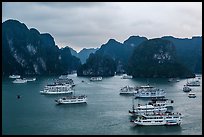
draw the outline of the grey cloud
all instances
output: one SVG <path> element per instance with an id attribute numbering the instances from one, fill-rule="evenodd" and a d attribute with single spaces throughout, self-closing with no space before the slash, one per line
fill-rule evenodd
<path id="1" fill-rule="evenodd" d="M 176 37 L 191 37 L 194 35 L 202 35 L 202 3 L 160 3 L 140 3 L 133 2 L 135 3 L 97 2 L 48 2 L 30 2 L 26 3 L 22 2 L 8 2 L 10 3 L 3 2 L 2 7 L 2 22 L 10 18 L 16 19 L 26 24 L 30 28 L 36 28 L 42 33 L 50 33 L 55 39 L 57 45 L 60 46 L 70 45 L 75 49 L 81 49 L 85 47 L 98 47 L 107 42 L 109 38 L 114 38 L 119 41 L 122 42 L 131 35 L 138 35 L 148 37 L 146 38 L 159 37 L 165 35 L 172 35 Z"/>

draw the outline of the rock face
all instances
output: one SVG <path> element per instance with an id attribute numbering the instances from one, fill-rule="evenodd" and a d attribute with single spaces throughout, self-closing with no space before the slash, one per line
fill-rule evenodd
<path id="1" fill-rule="evenodd" d="M 111 57 L 98 54 L 94 54 L 92 53 L 87 60 L 87 62 L 80 67 L 79 68 L 77 71 L 77 76 L 104 76 L 102 77 L 107 76 L 114 76 L 116 70 L 116 66 L 115 62 Z"/>
<path id="2" fill-rule="evenodd" d="M 180 62 L 179 61 L 177 57 L 177 53 L 174 44 L 170 41 L 159 38 L 155 39 L 152 39 L 144 42 L 135 48 L 133 53 L 129 60 L 128 65 L 128 74 L 133 75 L 133 77 L 194 77 L 195 75 Z"/>
<path id="3" fill-rule="evenodd" d="M 80 60 L 72 56 L 69 49 L 64 50 L 59 49 L 55 44 L 54 39 L 51 35 L 47 33 L 41 35 L 38 30 L 34 29 L 35 28 L 28 29 L 26 25 L 16 20 L 8 20 L 2 23 L 2 54 L 3 59 L 2 66 L 4 75 L 17 74 L 33 75 L 37 74 L 41 75 L 66 73 L 73 70 L 76 70 L 79 65 L 81 65 Z"/>
<path id="4" fill-rule="evenodd" d="M 105 56 L 109 56 L 115 61 L 116 65 L 116 73 L 124 73 L 126 70 L 127 63 L 135 47 L 136 47 L 142 42 L 147 40 L 146 38 L 137 36 L 132 36 L 127 39 L 127 40 L 122 43 L 119 42 L 114 39 L 110 39 L 107 43 L 102 45 L 99 50 L 96 51 L 96 54 L 104 55 Z"/>
<path id="5" fill-rule="evenodd" d="M 171 41 L 175 46 L 177 51 L 178 59 L 187 67 L 195 73 L 202 73 L 202 36 L 199 36 L 190 38 L 186 38 L 180 39 L 182 38 L 177 38 L 170 36 L 165 36 L 161 38 L 164 39 Z"/>

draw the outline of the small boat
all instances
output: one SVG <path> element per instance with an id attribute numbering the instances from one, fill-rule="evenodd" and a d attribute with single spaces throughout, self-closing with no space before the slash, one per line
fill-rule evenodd
<path id="1" fill-rule="evenodd" d="M 83 95 L 78 95 L 80 96 L 69 96 L 63 97 L 59 99 L 57 99 L 54 101 L 58 104 L 76 104 L 83 103 L 87 103 L 87 96 Z"/>
<path id="2" fill-rule="evenodd" d="M 143 114 L 137 117 L 134 121 L 135 126 L 163 126 L 161 125 L 169 126 L 180 125 L 182 121 L 182 117 L 181 113 L 177 113 L 167 112 L 165 113 L 161 113 L 147 114 Z"/>
<path id="3" fill-rule="evenodd" d="M 190 98 L 195 98 L 196 97 L 195 93 L 189 93 L 188 96 Z"/>
<path id="4" fill-rule="evenodd" d="M 21 96 L 19 95 L 17 95 L 17 99 L 20 99 Z"/>
<path id="5" fill-rule="evenodd" d="M 102 81 L 102 77 L 92 77 L 91 76 L 90 81 Z"/>
<path id="6" fill-rule="evenodd" d="M 177 78 L 176 82 L 180 82 L 179 78 L 178 80 Z"/>
<path id="7" fill-rule="evenodd" d="M 9 78 L 20 78 L 20 75 L 10 75 Z"/>
<path id="8" fill-rule="evenodd" d="M 186 92 L 190 92 L 192 90 L 189 86 L 185 85 L 184 84 L 183 91 Z"/>
<path id="9" fill-rule="evenodd" d="M 12 82 L 14 83 L 27 83 L 27 80 L 25 79 L 17 79 Z"/>

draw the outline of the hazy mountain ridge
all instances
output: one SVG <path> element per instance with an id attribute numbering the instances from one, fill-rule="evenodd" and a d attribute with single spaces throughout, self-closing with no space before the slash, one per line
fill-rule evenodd
<path id="1" fill-rule="evenodd" d="M 78 53 L 70 47 L 60 48 L 56 45 L 53 37 L 48 33 L 41 34 L 38 30 L 34 28 L 28 29 L 26 25 L 16 20 L 8 20 L 2 23 L 2 62 L 3 74 L 10 74 L 14 73 L 23 74 L 39 74 L 39 75 L 68 73 L 74 70 L 78 70 L 83 71 L 84 66 L 80 67 L 81 63 L 89 67 L 92 71 L 93 66 L 96 75 L 98 75 L 96 70 L 100 70 L 102 75 L 113 75 L 113 70 L 117 73 L 127 73 L 131 65 L 128 64 L 131 62 L 137 62 L 139 57 L 130 59 L 135 51 L 139 49 L 140 46 L 149 40 L 145 37 L 137 36 L 131 36 L 126 40 L 122 43 L 114 39 L 109 39 L 106 44 L 102 44 L 100 48 L 92 48 L 88 49 L 84 48 Z M 183 39 L 170 36 L 165 36 L 159 39 L 159 41 L 166 40 L 170 41 L 175 49 L 175 55 L 177 63 L 182 64 L 183 69 L 187 68 L 194 73 L 202 73 L 202 36 L 198 36 L 190 38 L 185 38 Z M 156 54 L 154 58 L 158 58 L 169 57 L 165 53 L 164 55 Z M 106 71 L 101 69 L 107 69 L 110 68 L 111 72 Z M 105 64 L 105 67 L 101 67 L 99 63 Z M 94 66 L 88 65 L 91 62 Z M 99 61 L 96 65 L 94 61 Z M 111 67 L 106 66 L 108 63 Z M 114 65 L 110 65 L 111 61 Z M 78 74 L 83 75 L 83 72 Z M 96 60 L 101 59 L 102 61 Z M 100 68 L 95 68 L 97 66 Z M 85 74 L 88 76 L 88 73 Z"/>

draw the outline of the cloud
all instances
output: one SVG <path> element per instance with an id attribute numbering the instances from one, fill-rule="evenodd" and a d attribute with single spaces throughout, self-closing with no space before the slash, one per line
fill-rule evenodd
<path id="1" fill-rule="evenodd" d="M 68 45 L 69 46 L 79 51 L 83 48 L 95 47 L 99 47 L 108 41 L 108 39 L 113 38 L 121 42 L 125 40 L 131 35 L 137 35 L 144 36 L 148 38 L 160 37 L 166 35 L 171 35 L 175 37 L 191 37 L 194 35 L 202 35 L 202 2 L 183 2 L 179 3 L 175 2 L 164 3 L 160 2 L 148 2 L 146 3 L 140 2 L 93 2 L 25 2 L 2 2 L 2 22 L 10 18 L 19 20 L 21 22 L 26 24 L 30 28 L 36 28 L 42 33 L 50 33 L 55 39 L 56 44 L 61 47 Z"/>

